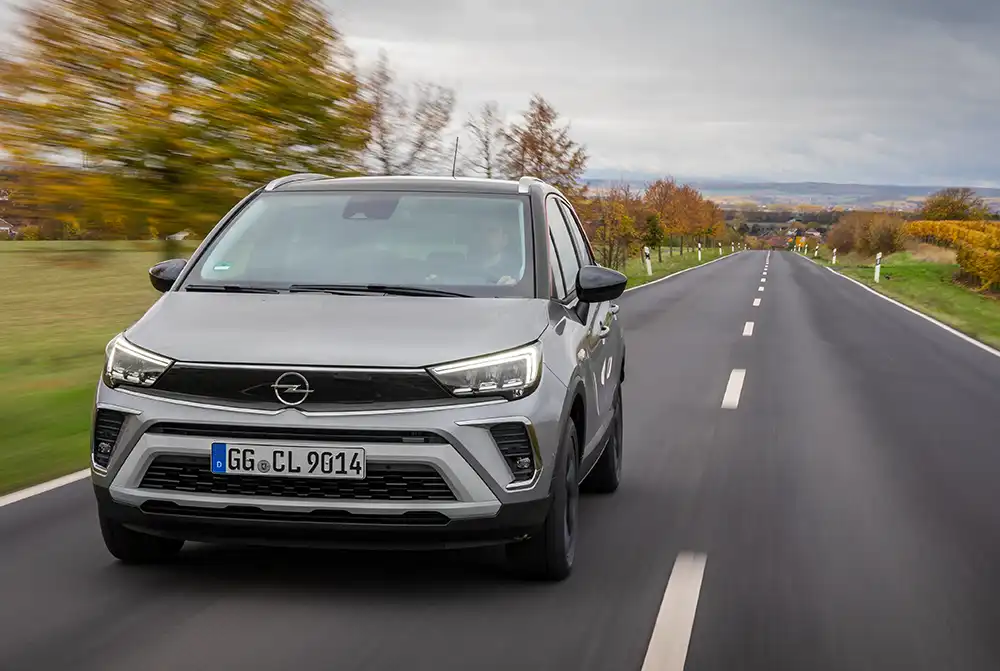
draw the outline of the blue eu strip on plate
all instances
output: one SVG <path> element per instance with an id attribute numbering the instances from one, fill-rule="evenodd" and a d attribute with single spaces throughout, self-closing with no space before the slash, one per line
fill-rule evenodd
<path id="1" fill-rule="evenodd" d="M 226 473 L 226 444 L 217 442 L 212 444 L 212 473 Z"/>

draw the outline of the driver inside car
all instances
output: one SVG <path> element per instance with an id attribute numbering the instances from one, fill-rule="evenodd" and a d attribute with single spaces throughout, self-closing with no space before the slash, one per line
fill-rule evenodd
<path id="1" fill-rule="evenodd" d="M 493 284 L 504 285 L 515 284 L 522 273 L 521 268 L 521 260 L 512 251 L 507 230 L 500 222 L 487 220 L 483 233 L 482 258 L 481 267 L 488 281 Z"/>

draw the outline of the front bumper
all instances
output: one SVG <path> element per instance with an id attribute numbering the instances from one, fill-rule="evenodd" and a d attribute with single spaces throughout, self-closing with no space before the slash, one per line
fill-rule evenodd
<path id="1" fill-rule="evenodd" d="M 316 519 L 308 519 L 315 513 L 292 516 L 267 514 L 244 507 L 218 509 L 153 502 L 137 507 L 115 502 L 107 489 L 95 485 L 99 514 L 134 530 L 155 535 L 200 542 L 323 548 L 448 549 L 500 544 L 526 537 L 541 527 L 549 508 L 549 498 L 500 505 L 496 514 L 486 517 L 430 520 L 423 516 L 393 515 L 394 519 L 379 515 L 316 515 Z"/>
<path id="2" fill-rule="evenodd" d="M 553 375 L 544 375 L 534 393 L 520 400 L 376 412 L 357 411 L 309 416 L 291 407 L 271 414 L 176 402 L 98 384 L 97 407 L 123 413 L 124 419 L 107 468 L 92 467 L 92 478 L 102 514 L 138 530 L 193 540 L 344 546 L 363 545 L 440 546 L 501 542 L 521 537 L 542 523 L 548 509 L 551 474 L 560 432 L 566 389 Z M 435 443 L 413 444 L 399 442 L 364 445 L 368 462 L 427 464 L 439 473 L 454 495 L 454 500 L 387 500 L 261 496 L 154 489 L 143 486 L 143 477 L 157 456 L 210 457 L 213 438 L 150 432 L 151 427 L 165 423 L 210 426 L 219 433 L 213 440 L 227 440 L 226 428 L 285 429 L 415 432 L 433 433 L 443 440 Z M 491 425 L 513 421 L 528 425 L 536 447 L 538 469 L 530 482 L 515 482 L 489 431 Z M 292 448 L 296 441 L 276 441 Z"/>

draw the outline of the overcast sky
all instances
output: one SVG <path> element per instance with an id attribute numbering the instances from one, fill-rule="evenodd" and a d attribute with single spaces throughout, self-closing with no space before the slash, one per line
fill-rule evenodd
<path id="1" fill-rule="evenodd" d="M 589 148 L 591 168 L 668 173 L 679 176 L 880 183 L 1000 185 L 1000 0 L 328 0 L 336 24 L 364 66 L 384 48 L 401 78 L 427 80 L 456 88 L 460 117 L 486 100 L 495 100 L 510 114 L 524 107 L 532 92 L 544 94 L 572 124 L 574 136 Z"/>
<path id="2" fill-rule="evenodd" d="M 508 114 L 523 109 L 533 91 L 545 95 L 572 124 L 574 137 L 588 146 L 591 169 L 668 173 L 676 176 L 1000 187 L 1000 0 L 325 0 L 360 64 L 367 67 L 383 48 L 403 80 L 424 79 L 456 89 L 459 120 L 485 101 L 495 99 Z M 0 0 L 0 39 L 11 25 L 10 0 Z"/>

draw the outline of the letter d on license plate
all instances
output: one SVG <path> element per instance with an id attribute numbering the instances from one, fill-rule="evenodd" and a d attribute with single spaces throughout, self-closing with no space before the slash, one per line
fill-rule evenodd
<path id="1" fill-rule="evenodd" d="M 227 475 L 253 475 L 287 477 L 309 477 L 343 479 L 364 479 L 366 475 L 365 449 L 353 447 L 313 447 L 223 443 L 216 442 L 211 445 L 212 473 Z"/>

